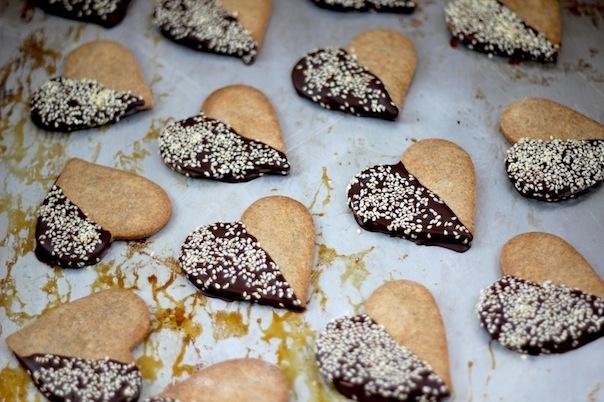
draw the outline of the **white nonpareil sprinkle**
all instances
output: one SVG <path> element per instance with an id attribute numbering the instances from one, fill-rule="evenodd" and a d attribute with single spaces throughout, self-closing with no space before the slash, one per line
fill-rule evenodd
<path id="1" fill-rule="evenodd" d="M 153 23 L 171 37 L 177 40 L 186 39 L 198 42 L 198 49 L 206 49 L 219 53 L 238 56 L 246 63 L 252 62 L 257 53 L 257 45 L 250 32 L 239 23 L 236 16 L 224 9 L 217 0 L 156 0 Z"/>
<path id="2" fill-rule="evenodd" d="M 81 128 L 96 127 L 119 121 L 122 116 L 128 112 L 131 106 L 138 103 L 142 104 L 142 99 L 128 92 L 110 89 L 93 80 L 84 79 L 78 80 L 60 77 L 48 81 L 33 93 L 31 103 L 32 115 L 37 115 L 44 126 L 57 129 Z"/>
<path id="3" fill-rule="evenodd" d="M 202 289 L 209 289 L 215 291 L 230 288 L 238 288 L 242 293 L 241 297 L 246 301 L 259 302 L 264 298 L 269 297 L 297 306 L 301 304 L 293 290 L 284 278 L 279 268 L 254 237 L 247 232 L 245 226 L 242 222 L 229 223 L 219 222 L 214 224 L 200 227 L 191 233 L 181 248 L 180 264 L 182 268 L 196 286 Z"/>
<path id="4" fill-rule="evenodd" d="M 285 175 L 289 170 L 289 162 L 283 153 L 263 143 L 256 141 L 246 140 L 225 123 L 200 115 L 185 120 L 173 122 L 167 125 L 162 131 L 159 138 L 159 146 L 160 154 L 165 163 L 173 169 L 186 175 L 197 173 L 206 177 L 215 179 L 232 178 L 236 180 L 243 180 L 258 170 L 270 168 L 276 172 Z"/>
<path id="5" fill-rule="evenodd" d="M 326 4 L 331 5 L 341 6 L 345 8 L 350 8 L 359 9 L 370 6 L 378 10 L 384 7 L 404 7 L 411 8 L 416 6 L 416 2 L 408 0 L 319 0 Z"/>
<path id="6" fill-rule="evenodd" d="M 558 44 L 553 44 L 542 34 L 526 26 L 522 20 L 516 14 L 496 0 L 453 0 L 445 7 L 445 18 L 453 36 L 463 41 L 471 38 L 470 49 L 478 44 L 483 45 L 486 52 L 492 54 L 498 51 L 510 56 L 519 50 L 537 59 L 550 60 L 554 58 L 559 48 Z"/>
<path id="7" fill-rule="evenodd" d="M 49 398 L 68 398 L 64 400 L 99 402 L 106 402 L 114 400 L 125 401 L 135 401 L 139 394 L 142 383 L 142 379 L 139 371 L 135 365 L 122 363 L 108 359 L 91 360 L 47 354 L 34 356 L 34 364 L 40 367 L 31 373 L 32 379 L 40 391 Z"/>
<path id="8" fill-rule="evenodd" d="M 389 97 L 381 81 L 360 64 L 355 57 L 343 49 L 327 48 L 312 52 L 305 56 L 295 68 L 303 70 L 304 84 L 301 89 L 305 96 L 327 109 L 331 108 L 324 98 L 338 99 L 339 109 L 358 116 L 369 112 L 378 113 L 387 111 L 384 103 L 388 102 L 391 106 L 396 107 Z"/>
<path id="9" fill-rule="evenodd" d="M 604 180 L 604 140 L 567 140 L 553 139 L 549 140 L 522 138 L 507 151 L 506 168 L 509 177 L 518 191 L 527 196 L 548 201 L 557 201 L 573 197 Z"/>
<path id="10" fill-rule="evenodd" d="M 86 217 L 80 209 L 66 197 L 62 189 L 54 184 L 39 210 L 39 219 L 46 225 L 47 229 L 38 235 L 36 240 L 49 250 L 52 257 L 56 259 L 64 259 L 75 260 L 79 266 L 83 266 L 89 257 L 102 242 L 101 237 L 102 228 L 98 224 Z"/>
<path id="11" fill-rule="evenodd" d="M 116 10 L 118 5 L 122 0 L 46 0 L 51 4 L 59 3 L 66 11 L 70 12 L 77 8 L 79 17 L 84 16 L 97 15 L 102 19 L 106 19 L 108 15 L 112 13 Z"/>
<path id="12" fill-rule="evenodd" d="M 393 169 L 392 165 L 379 165 L 367 169 L 356 175 L 348 186 L 348 204 L 356 216 L 364 223 L 382 220 L 387 222 L 386 230 L 394 232 L 401 231 L 411 239 L 417 239 L 419 232 L 441 229 L 446 236 L 448 232 L 456 239 L 469 236 L 470 232 L 457 218 L 452 217 L 456 220 L 448 220 L 428 205 L 431 201 L 438 204 L 445 204 L 436 194 L 424 187 L 410 174 L 403 175 Z M 360 191 L 350 194 L 353 186 L 360 185 Z"/>
<path id="13" fill-rule="evenodd" d="M 482 290 L 476 311 L 482 325 L 490 335 L 506 347 L 521 353 L 544 354 L 562 352 L 581 346 L 586 336 L 596 337 L 601 336 L 604 328 L 604 299 L 593 295 L 549 282 L 539 284 L 511 276 L 505 276 L 487 288 Z"/>
<path id="14" fill-rule="evenodd" d="M 409 401 L 437 401 L 448 395 L 449 391 L 443 381 L 433 370 L 430 365 L 420 359 L 408 349 L 398 344 L 383 327 L 364 314 L 356 316 L 342 318 L 331 321 L 317 339 L 316 348 L 317 361 L 321 373 L 331 382 L 344 382 L 363 389 L 365 396 L 379 396 L 388 400 Z"/>

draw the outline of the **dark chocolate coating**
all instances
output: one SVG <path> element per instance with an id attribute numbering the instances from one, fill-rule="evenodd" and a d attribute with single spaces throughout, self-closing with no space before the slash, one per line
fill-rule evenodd
<path id="1" fill-rule="evenodd" d="M 378 101 L 378 104 L 385 109 L 381 111 L 365 110 L 368 100 L 365 98 L 360 98 L 349 94 L 345 99 L 339 94 L 333 94 L 329 92 L 331 86 L 323 87 L 319 93 L 312 95 L 308 93 L 306 89 L 307 85 L 304 74 L 308 67 L 309 58 L 326 51 L 323 48 L 311 53 L 299 60 L 293 68 L 291 76 L 294 87 L 299 96 L 307 99 L 331 110 L 341 111 L 358 116 L 379 118 L 393 121 L 398 117 L 399 111 L 398 107 L 394 105 L 384 85 L 380 79 L 368 70 L 356 62 L 358 69 L 373 77 L 369 84 L 370 89 L 377 91 L 383 95 Z M 344 63 L 349 56 L 347 51 L 343 49 L 339 49 L 338 60 Z M 329 81 L 333 83 L 333 79 Z"/>
<path id="2" fill-rule="evenodd" d="M 84 266 L 93 265 L 99 261 L 111 245 L 112 239 L 111 233 L 103 229 L 95 229 L 100 239 L 99 243 L 92 252 L 88 252 L 85 259 L 78 255 L 62 253 L 63 255 L 59 256 L 59 252 L 52 247 L 51 240 L 41 241 L 41 236 L 48 237 L 47 232 L 50 233 L 48 224 L 39 216 L 36 224 L 35 237 L 36 241 L 35 254 L 39 260 L 51 266 L 59 266 L 63 268 L 80 268 Z M 76 213 L 79 218 L 86 219 L 87 217 L 81 209 L 72 203 L 77 208 Z M 63 200 L 59 200 L 57 205 L 62 206 L 68 205 L 66 195 Z M 47 196 L 41 205 L 47 205 L 49 201 Z M 60 230 L 60 228 L 55 228 L 54 231 Z"/>
<path id="3" fill-rule="evenodd" d="M 206 266 L 206 275 L 194 274 L 183 269 L 191 283 L 197 287 L 206 296 L 218 298 L 227 301 L 242 300 L 275 307 L 288 309 L 294 311 L 304 311 L 304 307 L 296 303 L 297 296 L 289 297 L 283 294 L 282 298 L 268 292 L 264 293 L 258 298 L 243 298 L 244 291 L 250 296 L 253 291 L 239 275 L 232 276 L 229 270 L 240 271 L 241 267 L 236 266 L 228 258 L 215 261 L 212 268 Z M 221 228 L 218 224 L 209 229 L 216 238 L 231 239 L 238 238 L 248 242 L 251 247 L 258 248 L 257 239 L 252 235 L 244 231 L 243 225 L 239 222 L 225 224 Z M 263 264 L 265 268 L 248 276 L 258 277 L 274 273 L 274 277 L 270 281 L 269 286 L 284 287 L 276 285 L 278 282 L 288 284 L 278 268 L 272 270 L 269 265 L 275 262 L 265 251 Z M 192 235 L 189 235 L 183 244 L 180 259 L 181 266 L 185 265 L 184 257 L 185 249 L 192 249 Z M 238 234 L 227 233 L 227 226 L 236 227 Z M 209 280 L 211 285 L 205 287 L 204 283 Z M 215 284 L 221 285 L 216 289 Z M 201 284 L 197 283 L 199 279 Z M 230 281 L 235 278 L 233 282 Z"/>
<path id="4" fill-rule="evenodd" d="M 310 0 L 318 6 L 322 8 L 340 12 L 357 11 L 362 12 L 371 11 L 383 13 L 387 13 L 410 14 L 414 12 L 416 7 L 415 4 L 412 6 L 380 6 L 376 5 L 374 1 L 365 0 L 364 4 L 361 8 L 350 7 L 344 6 L 340 4 L 330 4 L 324 0 Z"/>
<path id="5" fill-rule="evenodd" d="M 132 364 L 126 364 L 112 359 L 100 360 L 91 360 L 57 355 L 43 354 L 35 354 L 28 356 L 16 356 L 23 368 L 27 370 L 39 391 L 51 402 L 133 402 L 139 399 L 141 387 L 141 378 L 138 368 Z M 64 369 L 70 367 L 74 369 L 70 374 L 72 382 L 66 381 L 66 376 L 60 376 L 57 380 L 57 384 L 45 382 L 45 377 L 52 376 L 48 373 Z M 115 388 L 110 391 L 99 383 L 91 383 L 90 373 L 103 377 L 110 375 L 115 378 L 112 384 Z M 47 376 L 35 375 L 41 370 L 47 371 Z M 39 361 L 35 358 L 45 358 L 44 362 Z M 136 389 L 132 394 L 129 389 Z M 106 393 L 112 395 L 107 399 Z M 138 380 L 132 382 L 132 377 Z M 114 369 L 119 368 L 119 373 Z"/>
<path id="6" fill-rule="evenodd" d="M 47 13 L 73 20 L 84 22 L 97 24 L 106 28 L 111 28 L 119 24 L 125 17 L 129 4 L 131 0 L 118 0 L 116 9 L 113 12 L 106 14 L 104 18 L 100 15 L 98 13 L 92 12 L 88 14 L 83 11 L 82 6 L 84 2 L 74 3 L 71 9 L 64 7 L 62 0 L 54 2 L 47 0 L 27 0 L 32 4 L 38 7 Z"/>
<path id="7" fill-rule="evenodd" d="M 415 239 L 408 235 L 402 227 L 396 230 L 389 230 L 388 227 L 393 220 L 381 218 L 364 222 L 362 218 L 357 215 L 353 208 L 353 215 L 358 224 L 366 230 L 384 233 L 394 237 L 400 237 L 410 240 L 419 245 L 434 246 L 440 246 L 458 252 L 465 252 L 471 247 L 472 235 L 461 232 L 460 236 L 457 240 L 450 229 L 444 234 L 445 226 L 434 226 L 430 229 L 425 228 L 429 225 L 430 217 L 426 218 L 421 214 L 413 217 L 413 221 L 420 221 L 424 229 L 420 232 L 413 232 L 417 237 Z M 453 211 L 444 203 L 436 203 L 428 196 L 428 202 L 424 209 L 431 209 L 437 212 L 441 216 L 443 221 L 448 222 L 454 220 L 461 223 Z M 394 173 L 406 177 L 409 173 L 402 162 L 390 166 Z M 348 194 L 349 201 L 353 195 L 359 195 L 364 184 L 360 181 L 351 185 Z M 425 191 L 430 190 L 425 187 L 415 178 L 409 180 L 410 184 Z M 350 201 L 348 205 L 352 208 Z"/>

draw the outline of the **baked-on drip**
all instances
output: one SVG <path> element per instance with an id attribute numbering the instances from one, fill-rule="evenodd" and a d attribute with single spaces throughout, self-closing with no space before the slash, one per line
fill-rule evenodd
<path id="1" fill-rule="evenodd" d="M 379 165 L 364 170 L 355 176 L 348 187 L 348 203 L 358 224 L 366 230 L 385 233 L 390 235 L 407 239 L 421 245 L 434 245 L 444 247 L 459 252 L 468 251 L 473 236 L 455 214 L 437 195 L 424 186 L 412 175 L 408 172 L 401 161 L 395 165 Z"/>
<path id="2" fill-rule="evenodd" d="M 160 154 L 165 163 L 174 170 L 187 176 L 199 177 L 229 182 L 242 182 L 251 180 L 266 174 L 285 175 L 289 173 L 290 166 L 285 154 L 278 150 L 264 143 L 248 139 L 240 135 L 231 127 L 223 122 L 206 117 L 202 114 L 188 119 L 173 122 L 167 125 L 160 134 L 159 143 Z"/>
<path id="3" fill-rule="evenodd" d="M 398 117 L 399 110 L 390 97 L 382 81 L 376 76 L 360 64 L 354 56 L 343 49 L 328 48 L 317 50 L 308 54 L 296 63 L 292 71 L 292 79 L 294 87 L 299 95 L 312 101 L 329 110 L 336 110 L 359 116 L 380 118 L 394 121 Z"/>
<path id="4" fill-rule="evenodd" d="M 32 122 L 44 130 L 66 132 L 97 127 L 118 122 L 121 118 L 142 110 L 144 103 L 143 99 L 128 92 L 108 88 L 94 80 L 84 79 L 80 80 L 61 77 L 57 77 L 46 82 L 33 93 L 30 104 Z"/>
<path id="5" fill-rule="evenodd" d="M 217 0 L 159 0 L 155 6 L 153 22 L 160 30 L 163 35 L 174 41 L 192 49 L 241 58 L 244 63 L 249 64 L 253 63 L 258 51 L 258 45 L 249 31 L 242 26 L 237 17 L 223 8 Z"/>
<path id="6" fill-rule="evenodd" d="M 604 180 L 604 140 L 568 140 L 554 139 L 548 140 L 523 138 L 512 146 L 507 152 L 505 165 L 508 176 L 517 190 L 525 197 L 551 202 L 560 201 L 578 196 L 598 185 Z"/>
<path id="7" fill-rule="evenodd" d="M 512 276 L 505 276 L 482 291 L 476 310 L 481 324 L 493 339 L 498 340 L 503 346 L 519 353 L 535 355 L 557 353 L 563 353 L 580 347 L 604 335 L 604 299 L 584 292 L 548 282 L 540 284 Z"/>
<path id="8" fill-rule="evenodd" d="M 131 0 L 29 0 L 33 4 L 48 13 L 60 16 L 69 19 L 97 24 L 106 28 L 110 28 L 120 23 L 124 19 L 129 4 Z"/>
<path id="9" fill-rule="evenodd" d="M 248 233 L 243 222 L 226 223 L 219 222 L 214 224 L 200 227 L 188 236 L 181 248 L 180 263 L 183 270 L 191 282 L 206 295 L 227 300 L 243 300 L 298 311 L 304 309 L 277 265 L 252 234 Z"/>
<path id="10" fill-rule="evenodd" d="M 89 218 L 76 204 L 69 200 L 61 188 L 57 185 L 53 185 L 40 207 L 35 234 L 36 244 L 35 253 L 38 259 L 52 266 L 56 265 L 67 268 L 77 268 L 98 263 L 105 252 L 111 244 L 111 234 Z"/>
<path id="11" fill-rule="evenodd" d="M 538 32 L 523 22 L 519 16 L 507 7 L 496 0 L 453 0 L 445 7 L 445 17 L 448 28 L 453 37 L 453 41 L 461 42 L 470 49 L 485 53 L 490 56 L 497 55 L 508 57 L 512 60 L 529 60 L 547 63 L 556 62 L 559 49 L 559 45 L 550 42 L 544 34 Z"/>
<path id="12" fill-rule="evenodd" d="M 362 402 L 413 401 L 438 401 L 449 395 L 449 391 L 443 380 L 433 370 L 429 365 L 403 346 L 399 345 L 383 327 L 366 314 L 341 318 L 331 321 L 317 339 L 316 348 L 316 357 L 320 372 L 345 396 Z"/>
<path id="13" fill-rule="evenodd" d="M 41 393 L 51 401 L 56 402 L 128 402 L 138 400 L 142 384 L 142 377 L 137 367 L 132 363 L 124 363 L 107 358 L 103 359 L 86 359 L 50 354 L 35 354 L 28 356 L 17 356 L 21 364 L 29 373 L 35 385 Z"/>
<path id="14" fill-rule="evenodd" d="M 413 0 L 312 0 L 317 6 L 324 8 L 337 11 L 372 11 L 390 13 L 401 13 L 408 14 L 413 13 L 416 7 L 416 2 Z"/>

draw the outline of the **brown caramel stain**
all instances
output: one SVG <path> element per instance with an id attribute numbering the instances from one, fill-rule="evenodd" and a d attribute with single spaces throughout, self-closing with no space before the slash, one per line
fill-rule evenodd
<path id="1" fill-rule="evenodd" d="M 74 26 L 69 26 L 66 32 L 66 36 L 70 38 L 73 42 L 79 42 L 86 28 L 86 24 L 82 23 L 79 24 Z"/>
<path id="2" fill-rule="evenodd" d="M 291 312 L 286 312 L 281 316 L 273 311 L 271 324 L 263 332 L 262 340 L 268 343 L 278 341 L 277 354 L 277 364 L 289 380 L 291 389 L 298 378 L 303 378 L 308 391 L 306 402 L 327 402 L 337 400 L 343 400 L 338 393 L 325 385 L 316 366 L 312 345 L 316 334 L 304 320 L 302 315 Z M 294 390 L 297 400 L 301 400 L 301 396 Z"/>
<path id="3" fill-rule="evenodd" d="M 39 315 L 41 315 L 61 305 L 71 301 L 71 294 L 72 290 L 71 285 L 67 280 L 68 290 L 65 294 L 61 294 L 59 288 L 59 280 L 63 278 L 64 274 L 62 268 L 55 268 L 47 277 L 47 282 L 40 288 L 48 296 L 48 301 L 46 305 Z"/>
<path id="4" fill-rule="evenodd" d="M 187 348 L 187 343 L 181 343 L 180 349 L 172 366 L 173 377 L 179 377 L 185 374 L 190 375 L 194 374 L 198 370 L 196 365 L 187 364 L 183 363 L 184 358 Z"/>
<path id="5" fill-rule="evenodd" d="M 490 340 L 488 344 L 488 348 L 491 362 L 491 369 L 494 370 L 496 369 L 496 360 L 494 350 L 492 344 L 493 346 L 493 340 Z"/>
<path id="6" fill-rule="evenodd" d="M 314 194 L 310 204 L 308 208 L 312 213 L 312 215 L 321 217 L 325 215 L 325 212 L 317 212 L 313 211 L 317 203 L 319 196 L 319 194 L 323 192 L 325 194 L 320 204 L 324 207 L 328 205 L 331 201 L 331 195 L 333 188 L 332 182 L 330 178 L 326 167 L 322 167 L 322 171 L 321 182 L 318 187 Z"/>
<path id="7" fill-rule="evenodd" d="M 211 315 L 213 330 L 213 337 L 215 341 L 222 340 L 233 337 L 241 337 L 247 335 L 249 327 L 249 324 L 245 323 L 240 312 L 238 311 L 229 312 L 223 311 L 216 311 Z"/>
<path id="8" fill-rule="evenodd" d="M 157 140 L 159 137 L 160 131 L 163 126 L 165 119 L 152 119 L 150 127 L 143 137 L 133 142 L 131 152 L 126 152 L 120 149 L 114 156 L 118 168 L 136 173 L 141 173 L 143 169 L 142 166 L 142 162 L 147 156 L 151 154 L 148 144 L 153 141 Z"/>
<path id="9" fill-rule="evenodd" d="M 140 261 L 133 265 L 129 265 L 127 269 L 124 267 L 124 262 L 120 263 L 116 263 L 114 259 L 106 262 L 101 261 L 101 262 L 93 266 L 96 277 L 91 286 L 92 293 L 111 288 L 134 289 L 138 289 L 138 269 L 143 265 Z M 132 277 L 129 277 L 128 272 L 132 273 Z"/>
<path id="10" fill-rule="evenodd" d="M 319 257 L 318 266 L 327 266 L 332 265 L 339 256 L 334 248 L 329 247 L 324 244 L 319 244 Z"/>
<path id="11" fill-rule="evenodd" d="M 597 383 L 595 387 L 591 390 L 587 396 L 587 400 L 590 402 L 597 402 L 598 398 L 598 395 L 601 387 L 601 383 Z"/>
<path id="12" fill-rule="evenodd" d="M 472 377 L 473 365 L 474 365 L 473 361 L 468 361 L 467 364 L 468 379 L 469 387 L 468 387 L 470 391 L 468 402 L 472 402 L 473 400 L 473 394 L 472 381 Z"/>
<path id="13" fill-rule="evenodd" d="M 574 0 L 564 0 L 561 2 L 563 8 L 568 10 L 573 16 L 582 17 L 589 17 L 594 27 L 599 28 L 601 18 L 604 19 L 604 4 L 601 2 L 586 2 Z"/>
<path id="14" fill-rule="evenodd" d="M 26 371 L 19 367 L 14 368 L 7 366 L 0 370 L 0 401 L 5 402 L 20 402 L 28 400 L 28 390 L 32 382 Z"/>
<path id="15" fill-rule="evenodd" d="M 164 367 L 163 362 L 159 358 L 152 355 L 143 355 L 136 359 L 136 364 L 140 371 L 143 378 L 152 381 L 156 380 L 158 371 Z"/>
<path id="16" fill-rule="evenodd" d="M 355 286 L 358 290 L 369 274 L 369 272 L 364 261 L 366 257 L 374 248 L 373 246 L 366 250 L 348 255 L 342 255 L 338 257 L 345 261 L 345 269 L 340 278 L 341 283 L 344 284 L 349 281 Z"/>

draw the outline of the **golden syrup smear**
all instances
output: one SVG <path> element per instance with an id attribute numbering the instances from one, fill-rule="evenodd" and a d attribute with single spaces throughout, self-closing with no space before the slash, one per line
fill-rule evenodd
<path id="1" fill-rule="evenodd" d="M 33 386 L 30 378 L 26 371 L 19 367 L 14 367 L 6 366 L 0 370 L 0 401 L 5 402 L 23 402 L 28 401 L 28 393 L 31 385 Z M 37 402 L 42 399 L 36 394 L 35 401 Z"/>
<path id="2" fill-rule="evenodd" d="M 294 384 L 301 379 L 306 385 L 308 392 L 304 400 L 310 402 L 346 401 L 338 393 L 323 382 L 315 362 L 314 353 L 314 346 L 315 332 L 304 320 L 302 314 L 290 312 L 286 312 L 280 315 L 273 311 L 271 324 L 263 332 L 262 340 L 269 343 L 277 342 L 277 364 L 289 380 L 291 388 L 295 390 Z M 294 391 L 297 400 L 302 400 L 302 395 L 299 395 Z"/>
<path id="3" fill-rule="evenodd" d="M 213 336 L 214 340 L 218 341 L 233 337 L 242 337 L 248 334 L 249 327 L 249 323 L 244 322 L 241 313 L 238 311 L 229 312 L 225 311 L 216 311 L 211 315 Z"/>
<path id="4" fill-rule="evenodd" d="M 130 151 L 126 151 L 120 150 L 115 153 L 114 158 L 116 162 L 115 166 L 121 169 L 137 173 L 143 173 L 142 161 L 151 154 L 150 147 L 150 143 L 155 141 L 159 136 L 160 129 L 163 127 L 163 119 L 151 119 L 151 123 L 148 130 L 143 137 L 133 142 Z"/>
<path id="5" fill-rule="evenodd" d="M 308 209 L 313 216 L 323 217 L 325 214 L 325 212 L 319 212 L 313 211 L 317 205 L 318 198 L 320 193 L 325 194 L 321 202 L 322 207 L 326 207 L 331 201 L 331 195 L 333 188 L 332 182 L 330 178 L 326 167 L 322 167 L 322 171 L 321 182 L 318 187 L 314 194 L 310 204 L 309 203 Z"/>

